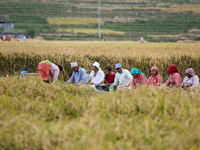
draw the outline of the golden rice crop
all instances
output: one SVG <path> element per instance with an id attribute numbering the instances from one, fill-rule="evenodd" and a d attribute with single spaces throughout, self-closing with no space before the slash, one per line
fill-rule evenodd
<path id="1" fill-rule="evenodd" d="M 98 20 L 99 22 L 98 18 L 48 18 L 47 20 L 49 24 L 54 25 L 58 25 L 58 23 L 62 25 L 85 25 L 94 24 L 98 24 Z M 104 23 L 102 20 L 101 22 L 102 26 Z"/>
<path id="2" fill-rule="evenodd" d="M 0 65 L 1 69 L 0 73 L 1 75 L 10 74 L 21 71 L 24 66 L 31 72 L 36 72 L 38 63 L 43 60 L 47 59 L 57 64 L 63 65 L 64 71 L 62 77 L 66 80 L 70 77 L 72 72 L 70 68 L 70 62 L 74 61 L 78 61 L 81 67 L 83 67 L 86 69 L 91 69 L 91 66 L 94 61 L 98 61 L 103 69 L 108 65 L 112 66 L 114 69 L 114 65 L 118 62 L 122 64 L 124 68 L 130 70 L 134 67 L 141 69 L 148 77 L 151 67 L 155 65 L 158 66 L 159 70 L 163 77 L 168 77 L 167 70 L 168 67 L 173 64 L 177 65 L 180 72 L 184 75 L 185 70 L 190 67 L 194 68 L 197 74 L 200 75 L 200 53 L 199 49 L 200 45 L 199 43 L 192 44 L 186 43 L 145 43 L 143 44 L 131 42 L 74 42 L 59 42 L 53 41 L 49 42 L 45 41 L 37 42 L 39 41 L 30 41 L 28 42 L 0 42 Z"/>
<path id="3" fill-rule="evenodd" d="M 199 87 L 189 93 L 179 89 L 173 89 L 163 86 L 157 89 L 144 87 L 112 93 L 106 93 L 87 88 L 82 88 L 72 85 L 65 85 L 62 81 L 57 83 L 47 84 L 33 77 L 20 79 L 18 75 L 14 75 L 7 80 L 0 80 L 0 142 L 0 149 L 53 149 L 90 150 L 119 150 L 123 149 L 134 150 L 138 149 L 173 150 L 179 149 L 184 150 L 189 149 L 198 150 L 200 141 L 200 102 Z M 42 60 L 48 59 L 57 64 L 64 65 L 64 71 L 62 75 L 66 80 L 71 75 L 70 62 L 77 60 L 82 67 L 89 69 L 94 61 L 100 62 L 102 69 L 107 65 L 114 67 L 114 64 L 118 62 L 122 63 L 123 67 L 130 70 L 133 67 L 137 67 L 147 74 L 152 65 L 158 65 L 161 75 L 165 73 L 168 66 L 174 63 L 178 66 L 180 72 L 184 72 L 187 67 L 192 67 L 199 73 L 200 61 L 199 43 L 192 44 L 180 43 L 144 43 L 144 44 L 129 42 L 51 42 L 42 41 L 41 42 L 28 40 L 28 42 L 0 42 L 0 74 L 11 74 L 25 67 L 31 72 L 35 72 L 37 68 L 38 63 Z"/>
<path id="4" fill-rule="evenodd" d="M 73 30 L 73 33 L 78 34 L 87 34 L 94 35 L 98 35 L 98 31 L 99 33 L 98 29 L 57 29 L 56 32 L 63 32 L 72 33 Z M 120 31 L 115 31 L 107 29 L 101 29 L 101 34 L 104 35 L 125 35 L 125 33 Z"/>
<path id="5" fill-rule="evenodd" d="M 142 87 L 128 91 L 117 92 L 112 94 L 100 92 L 87 88 L 80 88 L 71 85 L 57 84 L 46 84 L 35 79 L 25 79 L 11 78 L 10 80 L 4 81 L 0 81 L 0 124 L 1 128 L 0 133 L 1 149 L 56 149 L 85 150 L 118 150 L 122 149 L 134 150 L 138 149 L 171 150 L 175 150 L 179 149 L 184 150 L 189 149 L 198 150 L 200 141 L 200 94 L 199 96 L 200 89 L 189 93 L 176 89 L 165 88 L 157 89 Z"/>

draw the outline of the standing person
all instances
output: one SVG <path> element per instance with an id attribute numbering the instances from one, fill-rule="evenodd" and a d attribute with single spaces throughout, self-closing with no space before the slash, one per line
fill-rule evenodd
<path id="1" fill-rule="evenodd" d="M 26 42 L 26 36 L 22 36 L 24 42 L 25 40 Z"/>
<path id="2" fill-rule="evenodd" d="M 37 75 L 37 79 L 38 79 L 42 78 L 43 80 L 44 81 L 48 83 L 51 81 L 49 80 L 55 81 L 57 80 L 60 73 L 63 69 L 63 67 L 59 65 L 56 65 L 48 60 L 44 60 L 46 61 L 43 61 L 39 63 L 37 71 L 38 71 Z"/>
<path id="3" fill-rule="evenodd" d="M 162 85 L 163 80 L 159 73 L 157 66 L 153 66 L 151 69 L 151 75 L 148 80 L 147 82 L 147 86 L 153 86 L 158 87 Z"/>
<path id="4" fill-rule="evenodd" d="M 140 71 L 140 69 L 134 68 L 132 68 L 131 73 L 133 77 L 133 80 L 129 83 L 129 87 L 134 86 L 136 87 L 140 85 L 146 85 L 147 79 L 145 74 Z"/>
<path id="5" fill-rule="evenodd" d="M 86 82 L 86 76 L 87 74 L 85 69 L 78 66 L 78 62 L 72 62 L 71 65 L 71 67 L 73 71 L 73 73 L 70 79 L 66 82 L 64 83 L 67 84 L 73 82 L 78 83 L 82 83 Z"/>
<path id="6" fill-rule="evenodd" d="M 180 84 L 183 80 L 180 74 L 179 73 L 176 65 L 172 65 L 167 69 L 170 74 L 170 76 L 166 82 L 166 85 L 169 86 L 171 85 L 176 87 L 180 85 Z"/>
<path id="7" fill-rule="evenodd" d="M 105 76 L 103 71 L 101 70 L 100 65 L 98 62 L 94 62 L 92 66 L 92 71 L 89 75 L 89 71 L 87 71 L 87 75 L 86 80 L 87 82 L 91 80 L 91 83 L 89 83 L 93 85 L 97 85 L 102 84 L 100 83 L 104 80 L 104 76 Z"/>
<path id="8" fill-rule="evenodd" d="M 142 38 L 141 36 L 140 43 L 144 43 L 145 42 L 143 36 Z"/>
<path id="9" fill-rule="evenodd" d="M 115 65 L 115 68 L 117 72 L 115 76 L 115 80 L 114 81 L 113 86 L 117 86 L 117 88 L 120 88 L 127 87 L 133 78 L 129 71 L 127 69 L 123 69 L 121 65 L 121 63 L 120 65 L 119 63 Z"/>
<path id="10" fill-rule="evenodd" d="M 116 73 L 112 72 L 112 70 L 110 66 L 107 66 L 105 69 L 106 75 L 104 79 L 101 83 L 102 84 L 104 84 L 106 81 L 108 84 L 109 85 L 113 84 L 115 78 L 115 74 Z M 96 85 L 96 88 L 100 90 L 109 91 L 109 90 L 108 86 L 102 86 Z"/>
<path id="11" fill-rule="evenodd" d="M 189 89 L 195 87 L 199 85 L 199 80 L 198 76 L 197 76 L 192 68 L 189 68 L 185 71 L 186 75 L 186 76 L 183 81 L 181 85 L 182 85 L 183 88 L 188 88 Z"/>
<path id="12" fill-rule="evenodd" d="M 8 37 L 8 41 L 11 41 L 11 35 L 9 33 Z"/>
<path id="13" fill-rule="evenodd" d="M 105 42 L 105 38 L 102 37 L 101 40 L 102 38 L 102 42 Z"/>

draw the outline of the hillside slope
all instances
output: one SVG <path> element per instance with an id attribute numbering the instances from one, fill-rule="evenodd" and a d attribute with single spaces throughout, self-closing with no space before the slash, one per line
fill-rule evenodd
<path id="1" fill-rule="evenodd" d="M 171 0 L 126 0 L 122 1 L 108 0 L 101 0 L 101 20 L 103 23 L 101 27 L 105 30 L 112 30 L 112 33 L 119 31 L 125 33 L 120 35 L 116 34 L 106 34 L 105 38 L 108 40 L 139 40 L 141 36 L 144 36 L 146 40 L 158 42 L 161 41 L 169 41 L 174 42 L 187 39 L 198 40 L 200 39 L 198 35 L 192 36 L 177 36 L 180 34 L 187 34 L 190 29 L 200 29 L 200 0 L 177 0 L 176 3 Z M 86 20 L 91 18 L 98 19 L 98 5 L 97 0 L 46 0 L 42 3 L 37 2 L 37 0 L 32 0 L 28 1 L 22 0 L 0 0 L 0 20 L 5 20 L 15 22 L 15 32 L 23 31 L 21 32 L 31 33 L 32 36 L 39 35 L 43 36 L 47 40 L 98 40 L 98 34 L 89 33 L 95 29 L 98 30 L 98 20 L 95 22 L 87 24 L 73 24 L 68 21 L 67 24 L 59 21 L 59 18 L 85 18 Z M 55 23 L 50 25 L 47 18 L 55 18 Z M 86 30 L 86 32 L 76 33 L 73 32 L 79 30 Z M 154 35 L 174 35 L 172 36 L 156 36 Z M 54 33 L 54 36 L 47 34 L 48 33 Z"/>

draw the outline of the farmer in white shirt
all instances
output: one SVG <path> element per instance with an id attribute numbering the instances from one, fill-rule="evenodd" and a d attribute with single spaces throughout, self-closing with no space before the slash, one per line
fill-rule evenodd
<path id="1" fill-rule="evenodd" d="M 98 62 L 94 62 L 92 66 L 92 71 L 89 75 L 89 71 L 87 71 L 87 75 L 86 80 L 87 82 L 91 80 L 91 84 L 93 85 L 97 85 L 101 84 L 101 83 L 104 79 L 104 72 L 101 70 L 100 65 Z"/>
<path id="2" fill-rule="evenodd" d="M 199 80 L 198 76 L 197 76 L 192 68 L 188 68 L 185 72 L 186 72 L 186 76 L 181 84 L 182 86 L 182 87 L 186 88 L 187 87 L 189 89 L 195 87 L 199 85 Z"/>
<path id="3" fill-rule="evenodd" d="M 117 72 L 115 76 L 115 80 L 114 81 L 113 86 L 117 86 L 117 88 L 127 87 L 129 84 L 133 79 L 132 75 L 131 74 L 127 69 L 123 69 L 121 65 L 121 63 L 120 65 L 119 63 L 115 65 L 115 68 Z"/>

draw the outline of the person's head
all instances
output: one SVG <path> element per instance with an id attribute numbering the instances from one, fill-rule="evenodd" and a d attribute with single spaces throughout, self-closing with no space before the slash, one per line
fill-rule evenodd
<path id="1" fill-rule="evenodd" d="M 172 65 L 167 69 L 170 74 L 177 73 L 179 73 L 176 65 Z"/>
<path id="2" fill-rule="evenodd" d="M 100 38 L 103 39 L 103 37 Z"/>
<path id="3" fill-rule="evenodd" d="M 22 37 L 24 37 L 23 34 Z"/>
<path id="4" fill-rule="evenodd" d="M 185 72 L 187 77 L 190 78 L 194 76 L 195 74 L 194 70 L 192 68 L 188 68 Z"/>
<path id="5" fill-rule="evenodd" d="M 105 69 L 105 71 L 106 75 L 110 75 L 112 71 L 111 67 L 109 66 L 108 65 Z"/>
<path id="6" fill-rule="evenodd" d="M 134 78 L 136 78 L 140 75 L 139 74 L 143 73 L 139 70 L 141 69 L 133 68 L 132 67 L 131 73 Z"/>
<path id="7" fill-rule="evenodd" d="M 78 72 L 79 69 L 78 62 L 71 62 L 73 63 L 69 63 L 71 64 L 71 68 L 74 72 Z"/>
<path id="8" fill-rule="evenodd" d="M 57 65 L 59 68 L 60 72 L 63 71 L 63 67 L 61 65 Z"/>
<path id="9" fill-rule="evenodd" d="M 100 64 L 98 62 L 94 62 L 92 66 L 92 70 L 95 72 L 99 72 L 98 71 L 100 67 Z"/>
<path id="10" fill-rule="evenodd" d="M 120 63 L 117 63 L 115 66 L 115 68 L 118 73 L 122 73 L 122 67 Z"/>
<path id="11" fill-rule="evenodd" d="M 153 76 L 157 76 L 155 75 L 159 74 L 157 66 L 153 66 L 151 69 L 151 75 Z"/>

